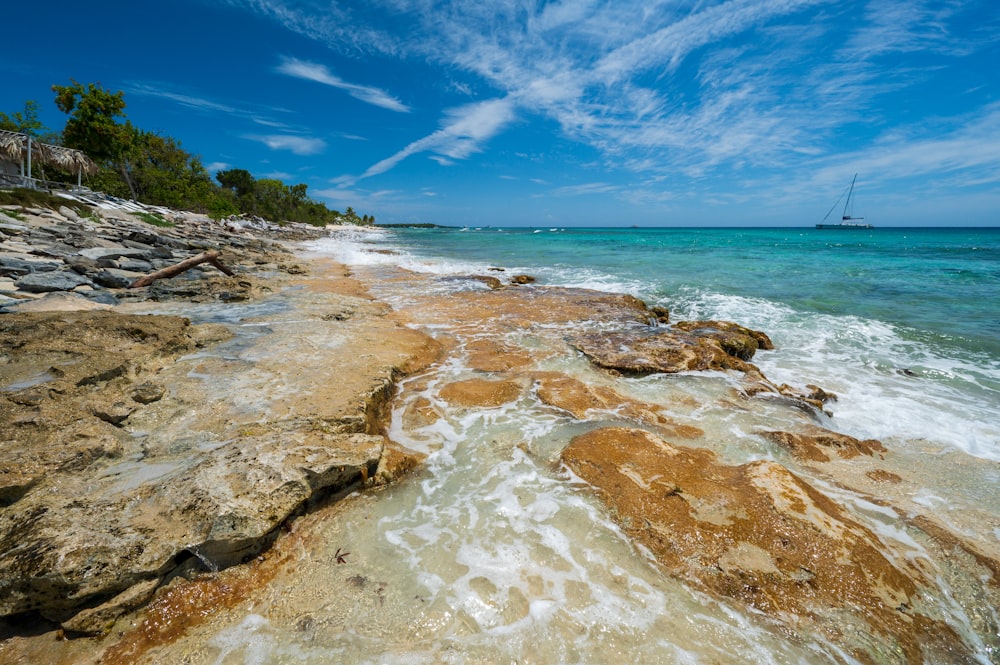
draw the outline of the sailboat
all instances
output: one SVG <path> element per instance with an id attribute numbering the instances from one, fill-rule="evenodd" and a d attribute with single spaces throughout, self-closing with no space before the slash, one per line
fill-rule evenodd
<path id="1" fill-rule="evenodd" d="M 842 220 L 838 223 L 825 223 L 827 219 L 839 203 L 840 199 L 838 200 L 823 219 L 821 223 L 816 224 L 816 229 L 870 229 L 874 228 L 872 224 L 866 223 L 864 217 L 854 217 L 851 205 L 857 174 L 855 174 L 847 194 L 847 199 L 842 214 Z"/>

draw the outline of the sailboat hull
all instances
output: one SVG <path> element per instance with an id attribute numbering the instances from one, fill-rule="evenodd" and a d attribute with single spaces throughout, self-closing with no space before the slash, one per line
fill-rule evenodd
<path id="1" fill-rule="evenodd" d="M 828 224 L 824 224 L 816 224 L 816 229 L 821 229 L 828 230 L 832 229 L 837 230 L 862 230 L 874 228 L 872 224 L 852 224 L 846 223 Z"/>

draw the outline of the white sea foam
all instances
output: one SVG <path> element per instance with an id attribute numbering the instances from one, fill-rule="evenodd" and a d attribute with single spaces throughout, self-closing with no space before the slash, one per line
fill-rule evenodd
<path id="1" fill-rule="evenodd" d="M 1000 405 L 1000 366 L 988 359 L 971 356 L 953 348 L 931 346 L 926 342 L 905 337 L 902 331 L 886 323 L 857 317 L 804 313 L 764 300 L 689 291 L 682 299 L 678 318 L 731 320 L 770 334 L 777 350 L 758 353 L 753 360 L 773 382 L 802 386 L 811 382 L 839 395 L 838 401 L 829 405 L 835 415 L 831 426 L 853 436 L 898 441 L 914 440 L 935 442 L 987 460 L 1000 461 L 1000 421 L 994 416 Z"/>

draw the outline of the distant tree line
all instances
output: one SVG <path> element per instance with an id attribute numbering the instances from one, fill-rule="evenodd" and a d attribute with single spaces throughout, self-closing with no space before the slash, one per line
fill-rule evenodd
<path id="1" fill-rule="evenodd" d="M 111 92 L 96 84 L 82 84 L 72 81 L 70 85 L 53 85 L 56 106 L 69 116 L 62 132 L 49 131 L 38 118 L 39 104 L 33 100 L 26 102 L 23 111 L 9 114 L 0 112 L 0 129 L 28 134 L 41 141 L 80 150 L 97 163 L 100 170 L 86 181 L 89 187 L 111 195 L 150 204 L 207 213 L 217 219 L 235 214 L 252 215 L 276 222 L 302 222 L 320 226 L 333 223 L 366 225 L 375 223 L 375 216 L 359 215 L 350 207 L 342 213 L 308 197 L 306 184 L 286 185 L 280 180 L 267 178 L 257 179 L 243 168 L 218 171 L 215 182 L 198 157 L 184 150 L 177 139 L 140 129 L 125 118 L 124 92 Z M 56 170 L 41 175 L 44 179 L 75 184 L 77 175 Z"/>

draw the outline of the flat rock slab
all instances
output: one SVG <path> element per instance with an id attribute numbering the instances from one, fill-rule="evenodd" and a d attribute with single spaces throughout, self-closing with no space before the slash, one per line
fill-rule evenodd
<path id="1" fill-rule="evenodd" d="M 36 293 L 41 293 L 53 291 L 70 291 L 82 285 L 94 286 L 93 282 L 87 278 L 71 271 L 60 271 L 56 272 L 47 272 L 31 273 L 17 279 L 15 283 L 18 288 L 27 292 Z"/>
<path id="2" fill-rule="evenodd" d="M 441 389 L 440 396 L 446 401 L 454 405 L 468 407 L 498 407 L 514 401 L 520 396 L 522 389 L 521 385 L 515 381 L 498 381 L 482 379 L 471 379 L 447 384 Z"/>
<path id="3" fill-rule="evenodd" d="M 836 502 L 776 462 L 760 461 L 734 466 L 723 464 L 711 450 L 675 446 L 644 430 L 606 427 L 574 438 L 562 453 L 562 460 L 581 478 L 591 484 L 628 536 L 649 549 L 667 571 L 719 595 L 792 622 L 799 629 L 818 632 L 841 642 L 846 651 L 863 662 L 970 662 L 975 649 L 963 641 L 921 597 L 933 588 L 923 569 L 914 562 L 887 560 L 879 536 L 847 514 Z M 891 655 L 875 642 L 858 637 L 874 632 L 896 647 Z"/>
<path id="4" fill-rule="evenodd" d="M 101 633 L 121 614 L 143 604 L 158 584 L 174 576 L 241 563 L 262 550 L 277 534 L 282 524 L 310 501 L 368 480 L 388 482 L 415 464 L 406 451 L 390 445 L 380 432 L 396 378 L 437 359 L 436 342 L 389 319 L 385 306 L 356 298 L 298 293 L 300 306 L 290 320 L 274 322 L 281 335 L 252 333 L 235 352 L 187 359 L 178 357 L 230 335 L 223 325 L 192 326 L 181 317 L 111 313 L 5 314 L 0 321 L 0 387 L 0 440 L 7 442 L 0 469 L 0 616 L 36 612 L 74 632 Z M 350 320 L 325 320 L 321 313 L 351 307 Z"/>

